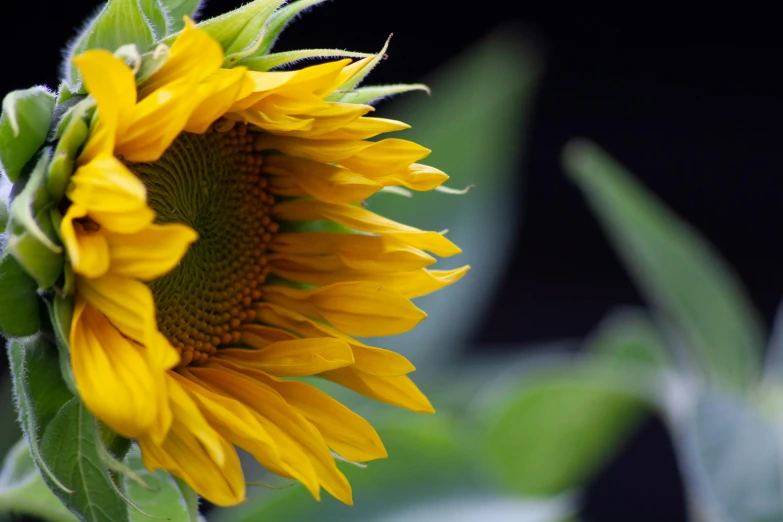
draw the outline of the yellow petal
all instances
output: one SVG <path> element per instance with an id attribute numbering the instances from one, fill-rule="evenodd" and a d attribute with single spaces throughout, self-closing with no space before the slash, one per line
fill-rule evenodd
<path id="1" fill-rule="evenodd" d="M 338 470 L 326 443 L 318 430 L 293 408 L 275 391 L 256 378 L 261 372 L 253 370 L 240 370 L 226 362 L 209 363 L 220 365 L 220 370 L 213 367 L 196 367 L 188 370 L 201 379 L 222 389 L 258 412 L 260 416 L 267 419 L 292 439 L 303 450 L 316 472 L 320 483 L 329 493 L 347 504 L 352 504 L 350 485 L 342 473 Z"/>
<path id="2" fill-rule="evenodd" d="M 406 376 L 380 376 L 372 375 L 352 367 L 346 367 L 323 373 L 320 376 L 353 390 L 369 398 L 422 413 L 435 413 L 432 405 L 411 380 Z"/>
<path id="3" fill-rule="evenodd" d="M 240 326 L 241 342 L 249 346 L 260 349 L 277 342 L 282 341 L 288 341 L 298 339 L 295 335 L 280 329 L 256 324 L 245 324 Z"/>
<path id="4" fill-rule="evenodd" d="M 147 163 L 157 161 L 174 140 L 183 130 L 205 93 L 199 93 L 197 83 L 186 77 L 176 82 L 167 84 L 153 92 L 134 107 L 132 122 L 124 134 L 118 138 L 115 153 L 130 162 L 143 162 Z"/>
<path id="5" fill-rule="evenodd" d="M 85 209 L 73 203 L 67 211 L 61 222 L 61 237 L 66 248 L 71 265 L 76 273 L 91 278 L 99 277 L 105 274 L 109 268 L 109 251 L 105 233 L 100 230 L 86 230 L 82 224 L 73 220 L 84 218 L 87 214 Z"/>
<path id="6" fill-rule="evenodd" d="M 302 200 L 295 200 L 278 203 L 273 207 L 272 213 L 276 218 L 287 221 L 310 220 L 329 220 L 356 230 L 387 235 L 413 247 L 432 252 L 441 256 L 448 256 L 461 253 L 460 249 L 440 233 L 420 230 L 388 219 L 364 209 L 349 205 L 338 205 L 318 201 Z"/>
<path id="7" fill-rule="evenodd" d="M 272 272 L 288 280 L 313 285 L 320 286 L 349 281 L 363 281 L 373 283 L 411 299 L 437 291 L 457 281 L 471 268 L 467 266 L 451 270 L 431 270 L 423 269 L 407 272 L 361 272 L 351 269 L 335 270 L 327 272 L 318 272 L 313 270 L 280 268 L 273 260 L 272 267 Z"/>
<path id="8" fill-rule="evenodd" d="M 146 207 L 146 190 L 141 180 L 132 173 L 114 156 L 102 155 L 87 164 L 80 167 L 72 177 L 67 192 L 69 199 L 89 212 L 120 213 Z"/>
<path id="9" fill-rule="evenodd" d="M 110 231 L 118 233 L 131 234 L 138 232 L 151 225 L 155 217 L 154 211 L 146 206 L 136 209 L 122 212 L 106 211 L 90 211 L 89 216 L 103 227 Z"/>
<path id="10" fill-rule="evenodd" d="M 375 336 L 392 335 L 411 330 L 427 315 L 401 295 L 372 283 L 362 282 L 345 282 L 314 289 L 293 289 L 285 287 L 265 286 L 265 297 L 269 302 L 281 305 L 306 314 L 313 311 L 337 328 L 350 335 L 365 336 Z"/>
<path id="11" fill-rule="evenodd" d="M 449 179 L 448 175 L 433 167 L 414 163 L 404 170 L 376 180 L 385 186 L 403 186 L 412 190 L 421 191 L 429 191 L 439 186 Z"/>
<path id="12" fill-rule="evenodd" d="M 140 92 L 141 97 L 145 97 L 157 89 L 186 77 L 193 83 L 199 82 L 221 67 L 223 60 L 223 52 L 221 46 L 204 31 L 197 28 L 191 20 L 187 19 L 185 26 L 170 48 L 169 56 L 163 66 L 141 85 Z"/>
<path id="13" fill-rule="evenodd" d="M 157 331 L 155 320 L 155 307 L 151 291 L 144 283 L 130 278 L 110 274 L 99 278 L 91 279 L 77 278 L 77 293 L 83 297 L 88 303 L 103 313 L 123 334 L 144 345 L 150 345 L 156 341 L 152 338 Z"/>
<path id="14" fill-rule="evenodd" d="M 160 225 L 154 224 L 134 234 L 123 234 L 111 233 L 107 234 L 112 271 L 114 274 L 126 276 L 148 281 L 166 274 L 178 264 L 187 251 L 190 245 L 197 240 L 198 234 L 188 226 L 176 223 Z"/>
<path id="15" fill-rule="evenodd" d="M 260 370 L 277 376 L 306 376 L 353 364 L 354 360 L 351 348 L 343 341 L 328 337 L 323 338 L 301 339 L 280 341 L 255 350 L 239 349 L 221 349 L 217 355 L 219 359 L 228 361 L 238 366 Z"/>
<path id="16" fill-rule="evenodd" d="M 200 100 L 199 104 L 193 111 L 184 128 L 186 132 L 202 134 L 208 130 L 209 126 L 226 113 L 237 99 L 244 97 L 252 88 L 252 82 L 248 79 L 245 68 L 240 67 L 228 70 L 220 69 L 199 85 L 197 96 Z"/>
<path id="17" fill-rule="evenodd" d="M 421 250 L 409 246 L 387 237 L 360 234 L 325 233 L 321 232 L 311 233 L 279 233 L 274 235 L 269 247 L 273 252 L 296 255 L 307 255 L 319 258 L 326 254 L 332 254 L 338 257 L 345 266 L 358 270 L 391 272 L 415 270 L 436 263 L 435 259 Z"/>
<path id="18" fill-rule="evenodd" d="M 278 468 L 284 466 L 276 443 L 247 407 L 238 401 L 210 390 L 190 379 L 187 370 L 183 370 L 183 375 L 172 373 L 171 375 L 197 404 L 200 411 L 208 422 L 222 437 L 252 453 L 257 460 L 268 468 Z"/>
<path id="19" fill-rule="evenodd" d="M 362 200 L 367 198 L 382 188 L 381 184 L 343 168 L 299 158 L 281 155 L 273 155 L 266 158 L 263 167 L 265 173 L 275 176 L 284 176 L 289 177 L 307 194 L 329 203 L 348 203 Z"/>
<path id="20" fill-rule="evenodd" d="M 95 99 L 98 110 L 98 117 L 89 139 L 79 158 L 79 163 L 84 164 L 103 154 L 112 154 L 117 136 L 123 133 L 130 121 L 130 116 L 136 101 L 136 84 L 134 76 L 129 67 L 120 59 L 113 56 L 109 51 L 97 49 L 88 51 L 73 60 L 75 65 L 79 68 L 87 90 Z"/>
<path id="21" fill-rule="evenodd" d="M 269 470 L 282 476 L 299 480 L 311 493 L 316 499 L 320 500 L 320 483 L 319 478 L 308 456 L 299 444 L 272 421 L 239 399 L 235 394 L 220 387 L 208 380 L 204 379 L 185 368 L 181 370 L 186 379 L 198 385 L 200 389 L 206 389 L 214 393 L 214 396 L 222 396 L 234 400 L 238 403 L 243 405 L 244 410 L 250 413 L 258 424 L 267 431 L 279 449 L 279 453 L 282 463 L 279 467 L 273 462 L 265 463 Z M 213 376 L 212 381 L 219 382 L 218 376 Z M 222 367 L 217 365 L 215 370 L 222 371 Z M 228 377 L 232 377 L 229 372 Z"/>
<path id="22" fill-rule="evenodd" d="M 258 151 L 277 150 L 291 156 L 297 156 L 323 163 L 336 163 L 372 146 L 373 142 L 348 140 L 313 140 L 262 133 L 255 138 L 254 149 Z"/>
<path id="23" fill-rule="evenodd" d="M 338 129 L 322 134 L 315 136 L 308 136 L 312 139 L 349 140 L 365 140 L 384 133 L 394 132 L 410 128 L 410 125 L 402 122 L 388 119 L 367 117 L 362 117 Z"/>
<path id="24" fill-rule="evenodd" d="M 259 321 L 293 332 L 303 337 L 314 338 L 326 336 L 334 337 L 342 340 L 349 344 L 353 352 L 356 368 L 370 374 L 391 376 L 396 375 L 403 375 L 414 371 L 415 367 L 402 355 L 385 349 L 368 346 L 337 330 L 320 322 L 316 322 L 286 308 L 268 303 L 259 303 L 256 307 Z"/>
<path id="25" fill-rule="evenodd" d="M 295 408 L 320 431 L 331 448 L 343 457 L 356 462 L 364 462 L 387 457 L 387 453 L 378 434 L 367 421 L 325 393 L 310 385 L 295 381 L 285 381 L 270 377 L 263 382 L 281 394 L 288 404 Z"/>
<path id="26" fill-rule="evenodd" d="M 87 406 L 100 420 L 125 437 L 132 438 L 155 434 L 156 438 L 162 439 L 168 429 L 171 417 L 167 402 L 158 400 L 167 394 L 161 369 L 150 367 L 143 347 L 128 340 L 98 311 L 81 299 L 77 299 L 70 336 L 70 347 L 71 363 L 80 396 Z"/>
<path id="27" fill-rule="evenodd" d="M 185 391 L 177 380 L 170 376 L 168 383 L 174 420 L 168 435 L 162 443 L 158 444 L 147 438 L 139 438 L 144 465 L 151 470 L 163 468 L 182 478 L 198 493 L 212 503 L 223 506 L 235 505 L 245 500 L 245 484 L 240 462 L 234 448 L 207 423 L 197 405 Z"/>

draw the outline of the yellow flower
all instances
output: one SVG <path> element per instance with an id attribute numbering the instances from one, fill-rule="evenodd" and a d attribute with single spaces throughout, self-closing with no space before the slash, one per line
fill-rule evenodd
<path id="1" fill-rule="evenodd" d="M 415 368 L 400 354 L 363 344 L 351 336 L 393 335 L 411 329 L 426 315 L 409 301 L 460 279 L 468 267 L 443 272 L 425 268 L 436 261 L 425 250 L 444 257 L 461 251 L 440 233 L 419 230 L 381 217 L 355 204 L 389 185 L 429 191 L 448 178 L 442 171 L 416 163 L 430 151 L 401 138 L 367 141 L 379 134 L 408 128 L 401 122 L 365 116 L 373 107 L 326 101 L 327 97 L 365 67 L 370 59 L 336 61 L 288 72 L 252 72 L 242 68 L 224 69 L 222 47 L 188 21 L 163 67 L 139 85 L 127 63 L 104 50 L 90 50 L 74 60 L 98 109 L 66 194 L 69 202 L 60 231 L 75 275 L 76 301 L 70 336 L 72 370 L 83 402 L 102 421 L 123 436 L 138 440 L 146 467 L 172 471 L 214 504 L 233 505 L 245 499 L 245 483 L 234 445 L 243 448 L 274 473 L 300 481 L 318 498 L 321 487 L 345 503 L 351 503 L 351 487 L 336 465 L 332 451 L 351 461 L 367 461 L 387 456 L 381 441 L 369 423 L 313 386 L 286 377 L 321 376 L 377 400 L 421 412 L 434 412 L 429 402 L 406 375 Z"/>

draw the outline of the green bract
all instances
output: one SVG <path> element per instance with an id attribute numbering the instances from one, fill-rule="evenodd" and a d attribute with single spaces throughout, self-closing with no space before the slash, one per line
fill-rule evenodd
<path id="1" fill-rule="evenodd" d="M 35 153 L 44 143 L 48 133 L 55 104 L 55 96 L 43 87 L 34 87 L 26 90 L 15 91 L 7 95 L 3 101 L 0 119 L 0 165 L 12 183 L 16 182 L 25 166 Z"/>

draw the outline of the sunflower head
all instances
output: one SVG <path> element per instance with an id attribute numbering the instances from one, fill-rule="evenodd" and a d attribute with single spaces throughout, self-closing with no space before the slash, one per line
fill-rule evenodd
<path id="1" fill-rule="evenodd" d="M 335 456 L 361 462 L 387 457 L 381 440 L 365 420 L 299 377 L 316 376 L 346 386 L 370 398 L 421 412 L 434 412 L 429 402 L 406 375 L 415 369 L 403 356 L 356 339 L 398 334 L 414 328 L 426 315 L 410 301 L 457 281 L 469 269 L 432 270 L 436 257 L 458 254 L 461 250 L 441 233 L 417 229 L 372 213 L 372 195 L 383 190 L 437 191 L 448 176 L 419 162 L 431 152 L 416 143 L 384 135 L 408 128 L 402 122 L 370 116 L 376 99 L 422 86 L 357 87 L 385 53 L 365 54 L 321 49 L 270 54 L 271 45 L 288 21 L 311 2 L 254 1 L 234 12 L 195 25 L 183 10 L 191 1 L 142 9 L 137 1 L 111 0 L 72 45 L 57 94 L 40 87 L 10 94 L 4 102 L 0 131 L 0 161 L 13 187 L 0 280 L 15 306 L 0 306 L 0 326 L 9 337 L 50 331 L 61 349 L 62 377 L 79 403 L 116 437 L 137 441 L 146 468 L 168 470 L 213 503 L 230 506 L 244 500 L 245 484 L 235 447 L 246 450 L 271 472 L 300 481 L 318 499 L 321 489 L 351 504 L 351 487 L 335 464 Z M 311 57 L 327 58 L 317 65 L 295 68 L 290 63 Z M 41 304 L 51 312 L 40 320 Z"/>

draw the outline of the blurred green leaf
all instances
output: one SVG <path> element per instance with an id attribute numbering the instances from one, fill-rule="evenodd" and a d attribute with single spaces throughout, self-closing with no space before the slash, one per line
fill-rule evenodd
<path id="1" fill-rule="evenodd" d="M 12 447 L 6 456 L 0 475 L 0 514 L 9 513 L 39 517 L 45 520 L 57 522 L 71 522 L 78 519 L 68 511 L 57 498 L 46 486 L 42 480 L 31 456 L 26 441 L 22 439 Z"/>
<path id="2" fill-rule="evenodd" d="M 766 377 L 771 378 L 779 382 L 783 383 L 783 303 L 778 308 L 774 321 L 766 353 L 766 358 L 764 371 Z"/>
<path id="3" fill-rule="evenodd" d="M 148 487 L 146 488 L 128 476 L 123 477 L 126 494 L 131 502 L 148 514 L 174 522 L 197 522 L 197 518 L 191 518 L 184 500 L 182 494 L 172 476 L 164 470 L 149 472 L 143 465 L 139 448 L 134 444 L 125 459 L 126 464 Z M 131 507 L 129 510 L 131 522 L 150 522 L 151 518 L 143 513 Z"/>
<path id="4" fill-rule="evenodd" d="M 575 512 L 569 498 L 559 498 L 536 501 L 494 496 L 465 495 L 457 497 L 449 497 L 425 503 L 406 506 L 397 514 L 381 518 L 378 522 L 430 522 L 434 521 L 465 522 L 505 522 L 509 521 L 520 522 L 567 522 Z"/>
<path id="5" fill-rule="evenodd" d="M 298 484 L 283 490 L 266 490 L 262 488 L 249 492 L 250 501 L 235 508 L 222 510 L 210 516 L 211 520 L 221 522 L 254 522 L 266 520 L 304 521 L 316 520 L 320 522 L 354 520 L 370 521 L 418 501 L 426 501 L 441 495 L 455 494 L 460 491 L 478 491 L 478 486 L 472 468 L 469 454 L 459 442 L 458 437 L 463 430 L 456 421 L 447 414 L 440 413 L 436 416 L 422 416 L 400 411 L 396 411 L 384 420 L 375 423 L 389 454 L 389 459 L 371 462 L 365 470 L 348 464 L 340 466 L 353 486 L 355 506 L 345 506 L 324 492 L 320 503 L 315 501 L 309 493 Z"/>
<path id="6" fill-rule="evenodd" d="M 647 299 L 662 311 L 681 332 L 706 379 L 724 388 L 745 391 L 758 376 L 765 333 L 761 321 L 745 294 L 739 281 L 703 237 L 675 215 L 646 190 L 621 166 L 596 146 L 581 140 L 568 145 L 564 154 L 565 167 L 584 192 Z"/>
<path id="7" fill-rule="evenodd" d="M 661 334 L 647 314 L 642 310 L 627 308 L 622 308 L 610 312 L 592 333 L 586 341 L 589 356 L 598 359 L 596 363 L 609 365 L 621 371 L 626 371 L 633 366 L 640 370 L 654 371 L 671 365 L 666 348 L 665 341 Z"/>
<path id="8" fill-rule="evenodd" d="M 783 462 L 780 433 L 747 404 L 733 396 L 719 393 L 705 393 L 698 397 L 687 415 L 675 425 L 676 439 L 680 447 L 681 467 L 690 488 L 689 496 L 694 503 L 693 507 L 702 520 L 729 522 L 773 522 L 783 520 L 783 478 L 780 473 Z"/>
<path id="9" fill-rule="evenodd" d="M 607 384 L 607 373 L 581 369 L 564 370 L 546 375 L 538 374 L 509 392 L 486 416 L 487 429 L 484 447 L 489 464 L 506 490 L 520 495 L 535 496 L 554 495 L 586 484 L 638 424 L 646 412 L 645 403 L 633 394 Z"/>
<path id="10" fill-rule="evenodd" d="M 394 101 L 387 111 L 381 107 L 377 115 L 399 119 L 413 126 L 397 135 L 420 143 L 434 151 L 423 163 L 435 166 L 451 176 L 447 186 L 463 188 L 474 183 L 475 188 L 462 197 L 435 192 L 417 193 L 410 199 L 380 193 L 369 200 L 369 210 L 420 228 L 439 231 L 449 229 L 448 237 L 463 249 L 464 254 L 438 263 L 437 268 L 450 268 L 470 263 L 473 268 L 459 283 L 417 300 L 417 304 L 429 314 L 429 318 L 411 332 L 375 342 L 409 356 L 420 369 L 432 368 L 445 357 L 455 355 L 483 317 L 484 312 L 504 273 L 517 232 L 517 213 L 521 210 L 519 163 L 529 111 L 540 73 L 539 55 L 533 45 L 520 39 L 518 30 L 506 30 L 492 34 L 474 48 L 440 70 L 425 83 L 432 87 L 432 97 L 415 93 Z"/>

